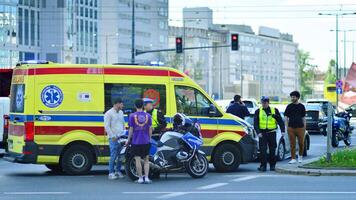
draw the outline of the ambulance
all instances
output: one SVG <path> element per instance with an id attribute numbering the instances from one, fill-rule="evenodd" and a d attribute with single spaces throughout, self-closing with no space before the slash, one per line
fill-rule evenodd
<path id="1" fill-rule="evenodd" d="M 216 104 L 205 91 L 186 75 L 173 68 L 132 65 L 67 64 L 58 64 L 45 61 L 26 61 L 18 64 L 13 72 L 10 99 L 10 119 L 8 143 L 9 152 L 4 156 L 4 160 L 20 163 L 45 164 L 51 171 L 63 171 L 68 174 L 75 175 L 88 173 L 94 164 L 106 164 L 109 160 L 109 152 L 108 139 L 104 129 L 103 116 L 105 112 L 112 107 L 113 100 L 118 97 L 122 98 L 124 103 L 125 118 L 127 122 L 127 114 L 134 112 L 134 100 L 140 98 L 150 98 L 154 100 L 154 106 L 163 112 L 169 127 L 172 127 L 172 117 L 178 112 L 185 114 L 200 124 L 204 141 L 203 150 L 206 154 L 208 159 L 219 172 L 235 171 L 241 163 L 246 163 L 255 159 L 257 153 L 256 142 L 256 136 L 252 128 L 244 121 L 223 111 Z"/>

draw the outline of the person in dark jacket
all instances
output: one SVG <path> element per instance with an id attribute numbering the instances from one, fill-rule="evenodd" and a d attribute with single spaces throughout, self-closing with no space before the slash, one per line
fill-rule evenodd
<path id="1" fill-rule="evenodd" d="M 257 133 L 259 138 L 260 156 L 260 160 L 261 164 L 258 170 L 264 172 L 266 171 L 267 163 L 267 145 L 269 149 L 269 159 L 268 159 L 270 166 L 270 170 L 273 171 L 275 170 L 276 160 L 276 149 L 277 147 L 276 132 L 278 124 L 283 134 L 285 131 L 285 125 L 283 120 L 278 110 L 278 109 L 269 106 L 269 98 L 264 96 L 261 98 L 262 108 L 255 110 L 254 121 L 254 127 Z"/>
<path id="2" fill-rule="evenodd" d="M 250 115 L 250 114 L 247 108 L 243 103 L 241 100 L 241 96 L 239 95 L 235 95 L 234 98 L 234 103 L 230 105 L 226 111 L 226 112 L 234 115 L 242 119 Z"/>

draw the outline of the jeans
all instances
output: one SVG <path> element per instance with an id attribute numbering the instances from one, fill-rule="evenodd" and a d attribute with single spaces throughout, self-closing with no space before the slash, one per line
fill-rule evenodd
<path id="1" fill-rule="evenodd" d="M 119 141 L 113 141 L 110 137 L 109 140 L 110 154 L 109 169 L 109 173 L 112 173 L 119 172 L 121 168 L 122 163 L 121 162 L 119 158 L 120 153 L 121 149 L 121 144 L 117 142 Z M 116 167 L 115 165 L 116 163 Z"/>
<path id="2" fill-rule="evenodd" d="M 261 167 L 266 167 L 267 165 L 267 159 L 270 165 L 270 166 L 274 167 L 276 164 L 276 149 L 277 145 L 276 138 L 276 132 L 270 132 L 266 133 L 262 133 L 262 137 L 260 139 L 259 137 L 260 155 Z M 267 158 L 267 146 L 269 150 L 269 158 Z"/>

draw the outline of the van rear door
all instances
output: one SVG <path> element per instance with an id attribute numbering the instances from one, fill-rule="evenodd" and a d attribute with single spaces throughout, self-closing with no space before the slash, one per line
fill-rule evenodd
<path id="1" fill-rule="evenodd" d="M 20 83 L 21 82 L 15 83 L 17 82 L 13 83 L 11 87 L 10 102 L 10 120 L 8 145 L 9 151 L 10 152 L 21 154 L 23 153 L 23 148 L 25 144 L 25 133 L 29 127 L 30 126 L 31 126 L 28 121 L 27 123 L 27 118 L 24 114 L 25 106 L 25 86 L 24 82 Z"/>

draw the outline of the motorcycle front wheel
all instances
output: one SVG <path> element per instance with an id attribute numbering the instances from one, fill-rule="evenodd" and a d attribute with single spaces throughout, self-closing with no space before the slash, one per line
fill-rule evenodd
<path id="1" fill-rule="evenodd" d="M 332 133 L 331 142 L 332 146 L 336 148 L 336 146 L 337 148 L 339 144 L 339 140 L 336 134 L 337 133 Z"/>
<path id="2" fill-rule="evenodd" d="M 204 177 L 207 173 L 209 164 L 207 159 L 206 156 L 199 153 L 197 153 L 192 159 L 187 162 L 186 161 L 185 167 L 188 174 L 193 178 L 200 178 Z"/>
<path id="3" fill-rule="evenodd" d="M 346 146 L 350 146 L 351 144 L 351 137 L 349 133 L 347 139 L 344 140 L 344 142 Z"/>

